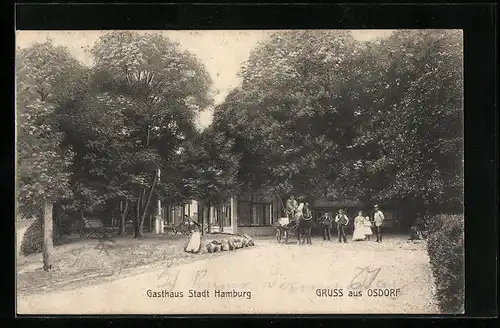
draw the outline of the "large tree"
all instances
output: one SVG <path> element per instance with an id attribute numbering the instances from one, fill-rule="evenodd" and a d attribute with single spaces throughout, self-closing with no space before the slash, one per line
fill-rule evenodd
<path id="1" fill-rule="evenodd" d="M 358 64 L 357 55 L 363 47 L 354 40 L 349 32 L 341 31 L 293 31 L 276 33 L 252 52 L 249 59 L 240 72 L 243 82 L 241 88 L 231 93 L 214 117 L 215 122 L 221 123 L 217 126 L 236 142 L 235 149 L 242 153 L 240 178 L 250 190 L 265 186 L 272 186 L 280 193 L 296 192 L 312 196 L 331 196 L 336 194 L 332 183 L 340 169 L 342 151 L 354 136 L 352 125 L 356 99 L 360 97 L 354 87 L 358 73 L 354 72 Z"/>
<path id="2" fill-rule="evenodd" d="M 234 150 L 242 155 L 239 177 L 250 190 L 266 184 L 284 192 L 293 191 L 314 196 L 327 196 L 339 199 L 356 198 L 367 201 L 401 200 L 410 204 L 460 204 L 463 190 L 462 78 L 462 35 L 455 31 L 397 31 L 389 39 L 358 43 L 348 32 L 330 31 L 314 32 L 294 31 L 276 33 L 256 48 L 241 71 L 242 85 L 230 94 L 214 115 L 215 128 L 235 142 Z"/>
<path id="3" fill-rule="evenodd" d="M 83 211 L 92 211 L 96 205 L 109 204 L 121 204 L 122 220 L 134 203 L 135 237 L 142 237 L 144 221 L 148 214 L 152 197 L 156 192 L 161 197 L 168 197 L 180 193 L 187 196 L 185 192 L 171 189 L 182 187 L 183 171 L 179 169 L 185 148 L 198 133 L 195 126 L 196 113 L 211 104 L 210 89 L 211 81 L 202 64 L 191 54 L 181 50 L 179 46 L 159 34 L 143 34 L 122 31 L 104 34 L 89 51 L 95 57 L 91 84 L 84 96 L 65 107 L 66 119 L 62 124 L 66 133 L 68 143 L 78 149 L 74 168 L 81 176 L 74 176 L 74 186 L 78 191 L 80 205 Z M 157 173 L 160 168 L 163 172 L 160 182 Z"/>
<path id="4" fill-rule="evenodd" d="M 196 163 L 194 167 L 197 168 L 197 175 L 198 179 L 197 188 L 200 199 L 207 201 L 211 204 L 220 205 L 233 195 L 240 187 L 240 183 L 238 180 L 238 174 L 241 156 L 234 150 L 235 142 L 217 129 L 216 126 L 210 126 L 202 133 L 198 139 L 198 147 L 193 149 L 196 153 L 192 152 L 192 157 Z"/>
<path id="5" fill-rule="evenodd" d="M 53 203 L 60 198 L 70 195 L 69 184 L 69 165 L 72 159 L 72 153 L 70 149 L 64 149 L 59 146 L 63 136 L 57 129 L 57 119 L 54 113 L 62 98 L 67 98 L 78 86 L 84 71 L 77 61 L 71 56 L 66 48 L 53 46 L 50 40 L 46 42 L 34 44 L 26 49 L 19 49 L 16 58 L 17 141 L 17 167 L 18 209 L 21 215 L 27 217 L 37 217 L 43 221 L 43 267 L 47 272 L 52 266 L 53 230 L 52 211 Z"/>
<path id="6" fill-rule="evenodd" d="M 365 193 L 371 200 L 398 199 L 411 205 L 420 206 L 424 204 L 439 211 L 438 206 L 461 205 L 463 194 L 463 68 L 462 36 L 459 31 L 397 31 L 387 40 L 371 45 L 371 56 L 379 59 L 371 63 L 372 68 L 367 75 L 373 78 L 368 95 L 371 99 L 360 111 L 358 124 L 363 127 L 363 131 L 351 146 L 352 151 L 350 165 L 354 168 L 344 174 L 345 182 L 354 181 L 364 186 Z"/>

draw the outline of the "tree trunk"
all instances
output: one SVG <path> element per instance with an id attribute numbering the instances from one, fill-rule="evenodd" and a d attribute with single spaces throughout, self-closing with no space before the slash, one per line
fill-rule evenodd
<path id="1" fill-rule="evenodd" d="M 211 206 L 211 202 L 208 202 L 208 211 L 207 224 L 208 232 L 210 235 L 211 231 L 211 210 L 212 212 Z"/>
<path id="2" fill-rule="evenodd" d="M 139 227 L 141 204 L 141 197 L 142 193 L 140 189 L 139 190 L 139 195 L 137 201 L 136 215 L 134 221 L 134 238 L 140 238 Z"/>
<path id="3" fill-rule="evenodd" d="M 53 232 L 52 230 L 53 237 L 53 241 L 57 241 L 62 238 L 62 232 L 60 228 L 60 204 L 59 202 L 55 202 L 52 206 L 52 220 Z"/>
<path id="4" fill-rule="evenodd" d="M 153 216 L 151 213 L 149 216 L 149 228 L 148 226 L 149 231 L 151 231 L 152 233 L 153 229 L 152 230 L 153 222 Z"/>
<path id="5" fill-rule="evenodd" d="M 44 226 L 43 235 L 43 271 L 50 271 L 52 268 L 53 239 L 53 205 L 51 202 L 47 202 L 44 206 L 43 221 L 43 228 Z"/>
<path id="6" fill-rule="evenodd" d="M 150 201 L 156 184 L 158 176 L 156 173 L 147 199 L 147 200 L 142 209 L 142 216 L 141 213 L 141 209 L 138 205 L 137 216 L 136 229 L 135 238 L 142 238 L 143 236 L 143 228 L 144 222 L 147 212 Z M 143 200 L 144 199 L 139 199 L 138 203 L 140 204 Z M 143 196 L 145 196 L 146 191 L 144 189 Z M 143 198 L 145 197 L 140 197 Z"/>
<path id="7" fill-rule="evenodd" d="M 144 188 L 142 189 L 141 202 L 141 210 L 142 212 L 145 207 L 146 199 L 146 188 Z"/>
<path id="8" fill-rule="evenodd" d="M 197 208 L 198 213 L 198 217 L 197 219 L 198 221 L 201 225 L 201 234 L 203 237 L 204 233 L 204 205 L 202 202 L 201 206 L 199 202 L 198 205 L 198 210 Z"/>
<path id="9" fill-rule="evenodd" d="M 128 208 L 128 201 L 129 200 L 125 199 L 125 206 L 123 209 L 123 202 L 121 199 L 120 204 L 120 224 L 119 235 L 125 235 L 125 224 L 126 216 Z"/>
<path id="10" fill-rule="evenodd" d="M 143 234 L 143 227 L 145 219 L 148 209 L 153 192 L 158 178 L 158 174 L 155 174 L 154 180 L 149 193 L 148 198 L 144 206 L 142 215 L 140 220 L 139 227 L 139 231 L 141 238 Z"/>

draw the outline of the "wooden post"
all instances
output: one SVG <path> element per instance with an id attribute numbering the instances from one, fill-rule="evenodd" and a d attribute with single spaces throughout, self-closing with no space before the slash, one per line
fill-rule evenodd
<path id="1" fill-rule="evenodd" d="M 48 271 L 52 269 L 52 264 L 53 242 L 53 206 L 52 202 L 48 202 L 44 205 L 43 222 L 43 228 L 44 226 L 43 235 L 43 267 L 44 271 Z"/>
<path id="2" fill-rule="evenodd" d="M 163 232 L 162 216 L 161 209 L 162 211 L 161 202 L 160 196 L 158 196 L 157 205 L 158 211 L 157 218 L 155 222 L 155 229 L 157 234 L 162 234 Z M 158 183 L 162 182 L 161 181 L 161 171 L 162 170 L 158 169 Z"/>

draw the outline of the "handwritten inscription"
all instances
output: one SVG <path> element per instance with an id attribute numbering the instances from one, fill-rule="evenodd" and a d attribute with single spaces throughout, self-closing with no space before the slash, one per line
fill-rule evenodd
<path id="1" fill-rule="evenodd" d="M 358 267 L 359 272 L 354 276 L 351 282 L 348 287 L 350 289 L 366 289 L 370 288 L 373 282 L 381 271 L 381 268 L 370 269 L 369 267 L 360 268 Z"/>
<path id="2" fill-rule="evenodd" d="M 311 293 L 317 297 L 328 298 L 359 297 L 390 297 L 394 298 L 400 295 L 401 289 L 396 282 L 389 284 L 378 279 L 382 268 L 358 267 L 354 273 L 353 277 L 348 284 L 342 284 L 338 282 L 324 282 L 319 284 L 310 282 L 306 283 L 283 280 L 278 274 L 269 275 L 265 281 L 257 283 L 254 281 L 236 281 L 229 279 L 225 281 L 218 281 L 220 277 L 214 276 L 205 268 L 190 272 L 188 276 L 182 273 L 178 267 L 171 268 L 173 261 L 168 259 L 164 264 L 166 268 L 158 275 L 158 279 L 162 281 L 159 287 L 164 289 L 166 293 L 171 294 L 178 291 L 185 290 L 184 295 L 195 298 L 199 290 L 201 297 L 212 297 L 213 293 L 203 293 L 209 290 L 242 291 L 273 289 L 280 292 L 297 293 Z M 182 277 L 182 283 L 179 283 L 179 277 Z"/>

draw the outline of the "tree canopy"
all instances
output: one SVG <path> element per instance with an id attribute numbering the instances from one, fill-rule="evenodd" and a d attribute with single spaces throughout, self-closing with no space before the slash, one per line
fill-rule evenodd
<path id="1" fill-rule="evenodd" d="M 71 150 L 58 147 L 64 135 L 57 129 L 57 120 L 55 116 L 55 109 L 59 105 L 61 97 L 67 96 L 75 86 L 75 79 L 81 77 L 83 68 L 64 47 L 54 47 L 50 41 L 43 43 L 35 44 L 31 47 L 26 49 L 18 49 L 16 56 L 16 75 L 17 83 L 16 87 L 17 127 L 17 183 L 19 199 L 18 203 L 21 216 L 27 217 L 40 216 L 44 204 L 59 198 L 69 196 L 69 166 L 73 155 Z"/>
<path id="2" fill-rule="evenodd" d="M 246 187 L 253 189 L 268 185 L 284 193 L 293 191 L 303 194 L 341 199 L 354 198 L 365 200 L 409 199 L 436 203 L 459 202 L 463 191 L 462 106 L 462 38 L 458 31 L 397 31 L 389 39 L 364 42 L 354 40 L 349 31 L 287 31 L 276 33 L 254 50 L 240 72 L 243 85 L 229 94 L 226 100 L 214 114 L 214 128 L 235 143 L 233 151 L 241 156 L 239 178 Z"/>
<path id="3" fill-rule="evenodd" d="M 142 34 L 134 32 L 118 31 L 104 34 L 89 50 L 94 60 L 93 67 L 83 67 L 64 48 L 53 46 L 50 41 L 24 49 L 18 57 L 18 110 L 20 114 L 19 149 L 22 204 L 37 202 L 26 188 L 32 185 L 37 190 L 43 185 L 56 197 L 58 189 L 64 189 L 72 201 L 70 208 L 86 215 L 108 210 L 124 203 L 134 204 L 136 235 L 140 236 L 151 198 L 154 194 L 170 202 L 181 203 L 195 196 L 196 188 L 187 184 L 188 167 L 192 164 L 187 152 L 199 135 L 196 125 L 196 115 L 212 103 L 210 78 L 204 67 L 194 55 L 180 49 L 178 45 L 159 34 Z M 33 147 L 44 147 L 46 181 L 32 168 Z M 42 119 L 50 121 L 50 126 L 43 125 Z M 156 175 L 159 168 L 162 172 L 161 179 Z M 65 175 L 59 178 L 58 171 Z"/>
<path id="4" fill-rule="evenodd" d="M 93 67 L 84 67 L 62 47 L 55 46 L 49 41 L 20 50 L 16 57 L 18 144 L 18 187 L 21 213 L 30 216 L 40 211 L 38 204 L 64 197 L 71 199 L 73 209 L 87 214 L 120 207 L 122 214 L 134 217 L 139 235 L 152 195 L 160 197 L 170 204 L 179 204 L 194 197 L 219 204 L 239 190 L 251 191 L 269 186 L 279 193 L 293 192 L 309 196 L 380 201 L 393 199 L 432 204 L 460 203 L 463 195 L 463 101 L 462 34 L 456 31 L 400 31 L 386 39 L 364 42 L 355 40 L 349 31 L 278 31 L 254 49 L 240 71 L 241 85 L 230 92 L 223 103 L 215 107 L 213 124 L 201 133 L 194 123 L 199 112 L 213 106 L 210 77 L 199 60 L 162 35 L 120 31 L 105 33 L 89 50 L 94 60 Z M 127 215 L 128 203 L 135 211 Z M 160 179 L 156 173 L 159 168 L 162 174 Z"/>

